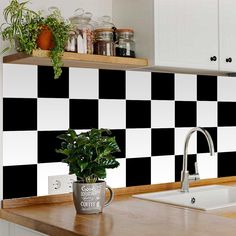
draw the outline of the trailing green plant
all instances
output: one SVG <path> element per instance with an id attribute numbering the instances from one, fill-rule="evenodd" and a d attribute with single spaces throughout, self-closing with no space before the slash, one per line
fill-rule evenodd
<path id="1" fill-rule="evenodd" d="M 92 129 L 89 131 L 78 134 L 72 129 L 68 129 L 68 131 L 64 134 L 59 135 L 58 138 L 62 140 L 60 149 L 56 149 L 56 152 L 63 154 L 68 157 L 62 161 L 69 165 L 69 173 L 76 175 L 78 180 L 80 180 L 85 183 L 95 183 L 99 179 L 104 179 L 106 176 L 106 168 L 115 168 L 119 166 L 119 162 L 114 158 L 113 153 L 121 151 L 120 150 L 117 143 L 115 137 L 111 137 L 111 131 L 107 129 Z"/>
<path id="2" fill-rule="evenodd" d="M 59 11 L 57 9 L 53 11 L 53 13 L 46 17 L 43 22 L 44 25 L 48 26 L 51 31 L 53 35 L 53 42 L 54 46 L 51 50 L 50 55 L 52 64 L 54 71 L 54 77 L 55 79 L 59 78 L 62 72 L 61 66 L 62 67 L 63 65 L 62 60 L 62 56 L 64 52 L 65 46 L 68 40 L 70 28 L 71 27 L 69 23 L 69 22 L 64 21 Z"/>

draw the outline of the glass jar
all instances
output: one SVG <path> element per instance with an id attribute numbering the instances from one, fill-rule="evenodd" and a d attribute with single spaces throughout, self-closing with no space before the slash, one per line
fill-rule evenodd
<path id="1" fill-rule="evenodd" d="M 115 56 L 115 44 L 113 40 L 113 29 L 107 28 L 105 29 L 96 29 L 95 32 L 94 52 L 94 54 L 101 55 L 111 56 Z"/>
<path id="2" fill-rule="evenodd" d="M 82 8 L 81 10 L 80 8 L 75 11 L 75 15 L 73 17 L 69 18 L 70 21 L 74 27 L 77 37 L 77 52 L 79 53 L 92 54 L 93 52 L 93 27 L 90 23 L 92 15 L 90 12 L 84 12 Z"/>
<path id="3" fill-rule="evenodd" d="M 69 37 L 66 45 L 65 50 L 69 52 L 77 52 L 77 35 L 75 31 L 73 30 L 72 29 L 69 33 Z"/>
<path id="4" fill-rule="evenodd" d="M 135 56 L 135 48 L 134 35 L 134 31 L 131 29 L 117 29 L 116 32 L 117 41 L 116 50 L 116 56 L 126 57 L 130 57 L 134 58 Z"/>

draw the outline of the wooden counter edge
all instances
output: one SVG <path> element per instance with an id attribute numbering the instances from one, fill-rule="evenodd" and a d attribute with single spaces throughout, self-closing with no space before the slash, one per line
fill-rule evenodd
<path id="1" fill-rule="evenodd" d="M 9 212 L 5 210 L 1 210 L 0 208 L 0 218 L 15 224 L 20 225 L 27 228 L 43 233 L 49 235 L 53 232 L 53 235 L 57 235 L 58 236 L 62 235 L 73 236 L 82 236 L 82 234 L 76 233 L 57 226 L 43 222 L 37 221 L 39 220 L 35 221 L 34 219 L 20 215 L 14 214 L 13 212 Z"/>
<path id="2" fill-rule="evenodd" d="M 68 193 L 66 194 L 62 194 L 42 196 L 37 196 L 21 198 L 9 199 L 2 200 L 2 209 L 6 209 L 29 206 L 43 204 L 51 204 L 56 203 L 71 202 L 73 199 L 72 193 Z M 114 188 L 115 196 L 130 195 L 141 193 L 153 192 L 158 191 L 164 191 L 169 190 L 176 189 L 180 188 L 180 182 L 175 182 L 171 183 L 168 183 L 148 185 L 137 186 L 122 188 Z M 194 182 L 190 183 L 190 187 L 199 186 L 209 185 L 216 184 L 226 184 L 232 182 L 236 182 L 236 176 L 230 176 L 232 177 L 227 177 L 208 179 L 201 180 Z"/>

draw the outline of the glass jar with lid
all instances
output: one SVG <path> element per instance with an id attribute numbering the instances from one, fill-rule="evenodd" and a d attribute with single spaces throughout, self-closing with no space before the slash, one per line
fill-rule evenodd
<path id="1" fill-rule="evenodd" d="M 113 40 L 113 36 L 114 30 L 110 28 L 99 28 L 101 29 L 96 29 L 95 32 L 94 50 L 94 54 L 100 55 L 111 56 L 115 56 L 115 44 Z"/>
<path id="2" fill-rule="evenodd" d="M 77 52 L 77 35 L 75 30 L 71 29 L 69 32 L 69 35 L 67 43 L 65 47 L 65 50 L 68 52 Z"/>
<path id="3" fill-rule="evenodd" d="M 131 29 L 117 29 L 116 32 L 117 43 L 116 48 L 116 56 L 126 57 L 130 57 L 134 58 L 135 56 L 135 46 L 134 35 L 134 31 Z"/>
<path id="4" fill-rule="evenodd" d="M 83 9 L 79 8 L 80 9 L 75 10 L 75 13 L 73 17 L 69 18 L 69 19 L 71 23 L 74 27 L 76 33 L 77 39 L 77 52 L 79 53 L 92 54 L 93 52 L 93 27 L 90 23 L 92 15 L 92 13 L 88 12 L 84 12 Z"/>

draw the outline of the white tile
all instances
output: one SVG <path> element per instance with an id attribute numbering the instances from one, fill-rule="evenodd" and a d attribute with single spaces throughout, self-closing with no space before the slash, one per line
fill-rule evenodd
<path id="1" fill-rule="evenodd" d="M 29 65 L 4 64 L 3 65 L 3 97 L 7 97 L 28 98 L 36 98 L 37 96 L 37 66 Z"/>
<path id="2" fill-rule="evenodd" d="M 154 128 L 164 128 L 162 127 L 169 128 L 173 128 L 175 125 L 175 105 L 174 101 L 164 101 L 152 100 L 151 103 L 151 127 Z"/>
<path id="3" fill-rule="evenodd" d="M 120 164 L 117 168 L 111 169 L 107 169 L 107 177 L 105 179 L 106 183 L 112 188 L 115 188 L 126 187 L 126 159 L 124 158 L 122 159 L 117 159 L 117 160 Z"/>
<path id="4" fill-rule="evenodd" d="M 37 131 L 4 131 L 3 134 L 3 166 L 18 165 L 37 164 Z"/>
<path id="5" fill-rule="evenodd" d="M 166 183 L 171 182 L 175 182 L 175 157 L 171 155 L 169 156 L 155 156 L 151 157 L 151 184 Z"/>
<path id="6" fill-rule="evenodd" d="M 92 129 L 75 129 L 75 132 L 78 134 L 87 132 L 91 130 Z"/>
<path id="7" fill-rule="evenodd" d="M 225 77 L 219 76 L 218 79 L 218 101 L 236 101 L 236 95 L 235 91 L 236 85 L 236 78 L 234 77 Z"/>
<path id="8" fill-rule="evenodd" d="M 38 164 L 37 167 L 37 190 L 38 196 L 47 195 L 48 195 L 48 176 L 59 175 L 65 175 L 69 173 L 69 168 L 67 164 L 66 163 L 56 162 L 54 163 L 46 163 Z"/>
<path id="9" fill-rule="evenodd" d="M 127 158 L 144 157 L 150 157 L 151 155 L 151 129 L 126 129 L 126 156 Z"/>
<path id="10" fill-rule="evenodd" d="M 196 75 L 186 74 L 175 74 L 175 100 L 184 101 L 196 101 L 197 97 L 197 79 L 196 81 L 197 76 Z"/>
<path id="11" fill-rule="evenodd" d="M 98 71 L 97 69 L 77 68 L 70 68 L 69 71 L 69 97 L 75 99 L 97 99 L 98 97 Z"/>
<path id="12" fill-rule="evenodd" d="M 126 71 L 126 98 L 129 100 L 150 100 L 151 98 L 151 72 L 130 71 L 129 71 Z"/>
<path id="13" fill-rule="evenodd" d="M 215 178 L 219 177 L 217 176 L 218 162 L 217 154 L 216 152 L 214 156 L 210 156 L 210 154 L 206 153 L 204 154 L 197 154 L 198 172 L 199 170 L 200 179 Z"/>
<path id="14" fill-rule="evenodd" d="M 45 98 L 39 98 L 38 101 L 38 130 L 42 131 L 43 130 L 65 130 L 69 128 L 69 99 L 55 99 L 49 98 L 51 99 Z"/>
<path id="15" fill-rule="evenodd" d="M 190 127 L 188 128 L 175 128 L 175 155 L 183 155 L 184 149 L 185 140 L 186 136 L 191 129 Z M 196 137 L 197 139 L 196 132 L 194 133 L 193 133 L 189 141 L 188 149 L 188 153 L 191 154 L 196 154 L 197 146 L 197 144 Z"/>
<path id="16" fill-rule="evenodd" d="M 124 100 L 116 100 L 104 99 L 100 99 L 99 102 L 99 126 L 100 128 L 119 129 L 125 129 L 126 125 L 126 104 Z"/>
<path id="17" fill-rule="evenodd" d="M 225 152 L 236 151 L 236 127 L 218 127 L 217 135 L 218 143 L 217 148 L 219 153 L 220 152 Z"/>
<path id="18" fill-rule="evenodd" d="M 216 102 L 198 101 L 197 104 L 197 126 L 208 127 L 216 127 L 217 125 L 217 116 L 218 118 L 217 109 L 217 102 Z"/>

